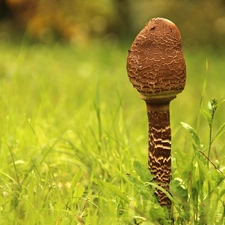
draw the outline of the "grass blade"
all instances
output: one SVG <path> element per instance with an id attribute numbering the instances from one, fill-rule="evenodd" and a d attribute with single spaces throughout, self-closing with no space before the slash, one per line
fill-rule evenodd
<path id="1" fill-rule="evenodd" d="M 130 201 L 126 194 L 119 189 L 118 187 L 107 182 L 105 182 L 101 180 L 94 179 L 93 181 L 95 181 L 93 182 L 107 189 L 115 194 L 122 199 L 127 203 L 131 202 Z"/>

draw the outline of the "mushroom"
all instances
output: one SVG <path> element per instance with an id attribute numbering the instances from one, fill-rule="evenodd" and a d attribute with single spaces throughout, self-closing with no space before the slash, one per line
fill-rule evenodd
<path id="1" fill-rule="evenodd" d="M 169 186 L 171 174 L 171 139 L 170 116 L 169 107 L 170 101 L 174 99 L 178 93 L 182 92 L 184 88 L 186 80 L 186 66 L 182 51 L 181 37 L 178 29 L 175 24 L 168 20 L 163 18 L 152 18 L 145 26 L 136 37 L 128 53 L 127 62 L 127 70 L 130 81 L 140 94 L 140 98 L 146 101 L 147 109 L 149 132 L 148 168 L 154 177 L 154 181 L 161 187 L 169 192 Z M 155 193 L 158 198 L 160 205 L 171 208 L 171 201 L 163 192 L 158 189 L 156 189 Z"/>

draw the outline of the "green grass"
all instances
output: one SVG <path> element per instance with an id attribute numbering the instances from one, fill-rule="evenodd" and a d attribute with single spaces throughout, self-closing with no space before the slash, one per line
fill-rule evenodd
<path id="1" fill-rule="evenodd" d="M 130 43 L 123 45 L 102 45 L 98 42 L 93 42 L 91 46 L 81 47 L 77 46 L 71 47 L 57 44 L 49 46 L 40 44 L 18 46 L 7 43 L 0 45 L 0 113 L 1 129 L 0 156 L 1 160 L 0 179 L 0 224 L 40 224 L 53 225 L 80 224 L 157 224 L 158 218 L 165 224 L 169 224 L 164 209 L 159 206 L 153 195 L 154 187 L 147 169 L 147 121 L 145 103 L 139 99 L 138 94 L 129 82 L 126 72 L 126 56 Z M 172 185 L 175 224 L 223 224 L 225 187 L 222 174 L 198 151 L 208 151 L 210 127 L 200 108 L 208 112 L 207 105 L 212 98 L 224 99 L 224 57 L 202 51 L 194 53 L 184 50 L 187 66 L 187 84 L 185 90 L 171 103 L 172 149 L 173 174 Z M 211 147 L 209 159 L 224 172 L 225 166 L 223 131 L 221 136 Z M 216 111 L 212 128 L 212 139 L 224 121 L 224 107 L 222 103 Z M 185 122 L 194 128 L 186 129 L 190 132 L 197 132 L 193 139 L 180 122 Z M 203 94 L 204 81 L 207 76 L 206 88 Z M 196 135 L 199 140 L 199 147 L 196 143 Z"/>

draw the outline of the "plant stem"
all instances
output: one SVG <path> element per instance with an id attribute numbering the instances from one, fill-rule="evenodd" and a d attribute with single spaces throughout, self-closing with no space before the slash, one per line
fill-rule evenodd
<path id="1" fill-rule="evenodd" d="M 207 154 L 208 158 L 210 158 L 212 144 L 213 140 L 212 142 L 212 137 L 213 125 L 214 113 L 212 113 L 211 121 L 209 125 L 209 142 L 208 155 Z M 210 163 L 208 160 L 208 169 L 209 167 L 209 163 Z"/>
<path id="2" fill-rule="evenodd" d="M 210 107 L 209 108 L 211 114 L 211 118 L 209 122 L 209 141 L 208 154 L 207 156 L 209 157 L 207 158 L 210 159 L 212 145 L 213 141 L 212 139 L 213 127 L 214 116 L 217 108 L 217 101 L 214 99 L 213 98 L 209 104 Z M 211 189 L 210 182 L 208 182 L 208 197 L 210 203 L 210 197 Z M 207 166 L 209 170 L 210 161 L 211 160 L 208 160 L 207 162 Z"/>

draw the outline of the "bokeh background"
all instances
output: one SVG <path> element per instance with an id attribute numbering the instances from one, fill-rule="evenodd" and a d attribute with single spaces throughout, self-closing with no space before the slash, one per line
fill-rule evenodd
<path id="1" fill-rule="evenodd" d="M 224 45 L 225 35 L 225 0 L 150 0 L 135 1 L 129 0 L 97 0 L 93 1 L 87 0 L 0 0 L 0 41 L 5 40 L 17 40 L 26 34 L 30 41 L 39 41 L 47 43 L 60 41 L 72 44 L 86 45 L 92 40 L 97 38 L 107 42 L 107 41 L 115 43 L 127 39 L 133 39 L 136 34 L 143 28 L 143 24 L 147 23 L 150 18 L 155 17 L 164 17 L 170 19 L 177 25 L 181 32 L 183 40 L 183 44 L 188 47 L 195 48 L 204 46 L 219 50 Z"/>

